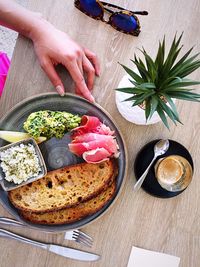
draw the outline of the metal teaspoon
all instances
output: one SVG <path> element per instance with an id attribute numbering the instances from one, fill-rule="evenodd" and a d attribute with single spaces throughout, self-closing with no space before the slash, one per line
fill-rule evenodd
<path id="1" fill-rule="evenodd" d="M 139 189 L 142 185 L 142 184 L 144 181 L 148 173 L 150 168 L 157 157 L 161 155 L 165 154 L 169 147 L 169 141 L 167 140 L 161 140 L 157 142 L 154 146 L 154 156 L 151 162 L 143 174 L 135 184 L 134 187 L 134 191 L 140 190 Z"/>

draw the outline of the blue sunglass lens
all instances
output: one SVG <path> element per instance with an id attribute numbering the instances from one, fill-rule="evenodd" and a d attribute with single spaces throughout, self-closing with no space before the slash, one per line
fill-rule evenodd
<path id="1" fill-rule="evenodd" d="M 128 14 L 117 13 L 112 16 L 112 24 L 118 28 L 124 31 L 129 33 L 135 31 L 138 27 L 139 26 L 136 20 L 133 16 L 127 15 Z"/>
<path id="2" fill-rule="evenodd" d="M 95 1 L 97 0 L 80 0 L 80 6 L 84 12 L 88 13 L 87 14 L 92 16 L 93 17 L 97 17 L 101 15 L 102 13 L 102 9 L 100 5 Z"/>

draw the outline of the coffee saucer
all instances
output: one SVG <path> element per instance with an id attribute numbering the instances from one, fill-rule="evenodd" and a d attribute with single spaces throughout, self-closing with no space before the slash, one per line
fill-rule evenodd
<path id="1" fill-rule="evenodd" d="M 155 172 L 154 167 L 157 161 L 164 156 L 175 155 L 179 155 L 187 159 L 191 166 L 193 171 L 194 171 L 194 166 L 192 158 L 189 152 L 184 146 L 177 142 L 173 140 L 169 140 L 170 145 L 168 150 L 165 154 L 165 155 L 158 157 L 154 163 L 151 167 L 142 185 L 142 188 L 148 193 L 154 196 L 164 198 L 170 198 L 178 195 L 184 191 L 185 189 L 181 191 L 176 192 L 172 192 L 168 191 L 161 187 L 157 180 L 155 176 Z M 135 176 L 137 180 L 139 179 L 146 169 L 150 163 L 153 158 L 154 154 L 154 145 L 160 140 L 158 139 L 150 142 L 145 145 L 138 153 L 135 160 L 134 167 Z"/>

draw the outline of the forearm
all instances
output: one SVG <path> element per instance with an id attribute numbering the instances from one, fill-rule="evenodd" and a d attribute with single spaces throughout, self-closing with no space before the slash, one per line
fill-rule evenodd
<path id="1" fill-rule="evenodd" d="M 41 28 L 43 24 L 47 23 L 42 17 L 39 13 L 33 12 L 22 7 L 15 2 L 11 0 L 0 0 L 0 24 L 16 31 L 27 37 L 32 38 L 35 32 Z"/>
<path id="2" fill-rule="evenodd" d="M 65 33 L 56 28 L 50 23 L 44 19 L 38 13 L 27 10 L 11 0 L 0 0 L 0 24 L 4 26 L 12 29 L 33 40 L 33 42 L 35 51 L 41 66 L 60 95 L 64 95 L 64 87 L 60 78 L 55 69 L 55 65 L 60 64 L 64 65 L 69 72 L 76 85 L 75 89 L 76 93 L 83 96 L 90 101 L 94 103 L 94 99 L 90 91 L 92 89 L 94 82 L 95 74 L 99 76 L 100 67 L 96 55 L 89 50 L 80 46 L 75 42 Z M 87 73 L 87 85 L 84 77 L 83 72 Z"/>

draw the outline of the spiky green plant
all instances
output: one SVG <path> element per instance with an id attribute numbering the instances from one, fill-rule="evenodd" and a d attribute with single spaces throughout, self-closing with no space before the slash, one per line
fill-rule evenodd
<path id="1" fill-rule="evenodd" d="M 118 88 L 116 90 L 133 95 L 124 101 L 133 101 L 132 107 L 133 106 L 144 104 L 146 120 L 150 119 L 156 110 L 165 125 L 169 130 L 169 127 L 167 119 L 168 116 L 176 125 L 176 122 L 181 123 L 176 107 L 172 99 L 179 99 L 199 102 L 200 94 L 194 93 L 192 88 L 185 88 L 200 84 L 200 82 L 184 78 L 200 67 L 200 60 L 196 59 L 199 53 L 189 57 L 193 47 L 177 61 L 177 58 L 183 46 L 180 43 L 182 37 L 182 33 L 178 38 L 175 36 L 167 55 L 165 57 L 165 36 L 161 42 L 159 42 L 159 46 L 155 61 L 147 53 L 144 48 L 140 51 L 143 53 L 145 61 L 135 55 L 134 56 L 134 60 L 130 60 L 137 66 L 138 74 L 134 71 L 124 65 L 120 64 L 131 77 L 130 81 L 133 85 L 133 87 L 123 88 Z"/>

